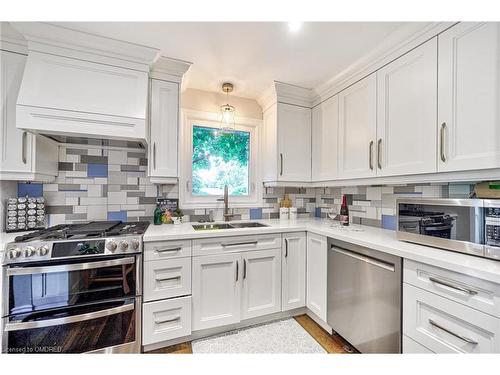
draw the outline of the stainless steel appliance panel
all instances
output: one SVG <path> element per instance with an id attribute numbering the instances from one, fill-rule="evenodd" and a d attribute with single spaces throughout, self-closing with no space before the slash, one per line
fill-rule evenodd
<path id="1" fill-rule="evenodd" d="M 410 198 L 399 198 L 396 203 L 397 209 L 397 239 L 479 256 L 484 256 L 484 215 L 483 200 L 477 199 L 432 199 Z"/>
<path id="2" fill-rule="evenodd" d="M 362 353 L 401 353 L 401 304 L 402 262 L 401 258 L 337 240 L 329 239 L 328 244 L 328 275 L 327 322 L 334 330 Z"/>

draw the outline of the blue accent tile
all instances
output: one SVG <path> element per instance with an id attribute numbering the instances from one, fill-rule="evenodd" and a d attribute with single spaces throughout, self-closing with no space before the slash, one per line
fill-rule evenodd
<path id="1" fill-rule="evenodd" d="M 18 197 L 23 197 L 27 196 L 32 197 L 42 197 L 43 195 L 43 184 L 35 183 L 18 183 Z"/>
<path id="2" fill-rule="evenodd" d="M 262 208 L 251 208 L 250 211 L 250 219 L 253 220 L 262 219 Z"/>
<path id="3" fill-rule="evenodd" d="M 89 177 L 108 177 L 108 165 L 106 164 L 88 164 L 87 175 Z"/>
<path id="4" fill-rule="evenodd" d="M 119 211 L 117 212 L 108 212 L 107 215 L 107 220 L 119 220 L 123 222 L 126 222 L 127 220 L 127 211 Z"/>
<path id="5" fill-rule="evenodd" d="M 321 209 L 320 207 L 316 207 L 315 210 L 315 217 L 320 218 L 321 216 Z"/>
<path id="6" fill-rule="evenodd" d="M 396 230 L 396 216 L 392 215 L 382 215 L 382 228 L 392 230 Z"/>

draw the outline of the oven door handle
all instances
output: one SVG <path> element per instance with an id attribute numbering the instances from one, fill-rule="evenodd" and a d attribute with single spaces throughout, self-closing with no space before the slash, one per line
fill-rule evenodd
<path id="1" fill-rule="evenodd" d="M 88 313 L 67 317 L 45 320 L 26 322 L 7 323 L 5 326 L 5 331 L 14 331 L 32 329 L 61 325 L 90 320 L 109 316 L 118 314 L 129 311 L 134 310 L 135 306 L 135 302 L 133 301 L 124 305 L 104 310 Z"/>
<path id="2" fill-rule="evenodd" d="M 36 274 L 75 271 L 85 270 L 115 266 L 131 264 L 135 263 L 135 257 L 128 257 L 111 260 L 84 263 L 51 266 L 33 267 L 7 268 L 7 276 Z"/>

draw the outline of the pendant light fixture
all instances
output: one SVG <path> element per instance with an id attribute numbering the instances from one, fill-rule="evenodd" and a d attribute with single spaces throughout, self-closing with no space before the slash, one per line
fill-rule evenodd
<path id="1" fill-rule="evenodd" d="M 233 84 L 226 82 L 222 84 L 222 91 L 226 93 L 227 104 L 220 106 L 221 114 L 221 119 L 220 128 L 222 132 L 230 132 L 235 130 L 235 107 L 229 104 L 229 100 L 228 99 L 229 93 L 233 91 Z"/>

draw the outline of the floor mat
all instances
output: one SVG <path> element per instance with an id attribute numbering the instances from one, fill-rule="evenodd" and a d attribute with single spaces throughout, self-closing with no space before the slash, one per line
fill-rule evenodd
<path id="1" fill-rule="evenodd" d="M 249 354 L 254 353 L 285 354 L 308 353 L 327 353 L 309 333 L 302 328 L 293 318 L 291 318 L 237 330 L 206 338 L 193 341 L 192 346 L 193 353 L 234 353 Z"/>

